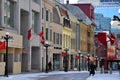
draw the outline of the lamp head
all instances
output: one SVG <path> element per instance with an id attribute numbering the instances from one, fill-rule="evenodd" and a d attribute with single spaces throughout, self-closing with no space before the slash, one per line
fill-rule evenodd
<path id="1" fill-rule="evenodd" d="M 81 51 L 78 51 L 78 54 L 81 54 Z"/>
<path id="2" fill-rule="evenodd" d="M 90 55 L 91 54 L 86 55 L 89 57 Z"/>
<path id="3" fill-rule="evenodd" d="M 48 41 L 45 41 L 45 44 L 48 44 Z"/>
<path id="4" fill-rule="evenodd" d="M 7 35 L 9 35 L 9 32 L 4 33 Z"/>

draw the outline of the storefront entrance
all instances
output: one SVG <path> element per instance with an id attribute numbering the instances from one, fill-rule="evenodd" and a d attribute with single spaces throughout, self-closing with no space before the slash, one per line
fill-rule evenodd
<path id="1" fill-rule="evenodd" d="M 53 54 L 53 70 L 60 70 L 60 59 L 61 55 L 59 54 Z"/>

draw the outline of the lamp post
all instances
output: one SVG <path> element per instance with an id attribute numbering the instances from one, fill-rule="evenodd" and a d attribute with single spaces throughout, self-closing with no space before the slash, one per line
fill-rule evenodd
<path id="1" fill-rule="evenodd" d="M 48 47 L 49 47 L 51 46 L 47 43 L 49 42 L 45 42 L 44 48 L 45 46 L 46 50 L 46 73 L 48 73 Z"/>
<path id="2" fill-rule="evenodd" d="M 66 54 L 65 58 L 65 62 L 64 71 L 67 72 L 68 70 L 68 55 L 67 57 L 69 49 L 67 48 L 65 49 L 64 49 Z"/>
<path id="3" fill-rule="evenodd" d="M 5 71 L 4 76 L 8 77 L 8 42 L 9 40 L 13 40 L 13 37 L 11 36 L 9 36 L 9 32 L 6 32 L 6 35 L 4 37 L 3 35 L 1 39 L 6 42 L 6 48 L 5 61 Z"/>
<path id="4" fill-rule="evenodd" d="M 98 58 L 99 57 L 95 56 L 96 62 L 96 67 L 97 69 L 98 62 Z"/>
<path id="5" fill-rule="evenodd" d="M 81 51 L 78 51 L 79 57 L 79 71 L 81 70 L 80 67 L 81 69 L 80 64 L 80 59 Z"/>
<path id="6" fill-rule="evenodd" d="M 90 55 L 90 54 L 87 55 L 88 59 L 88 72 L 89 70 L 89 65 L 90 57 L 89 59 Z"/>
<path id="7" fill-rule="evenodd" d="M 83 63 L 84 61 L 84 57 L 81 53 L 82 63 L 82 70 L 84 70 L 83 67 L 84 67 Z"/>

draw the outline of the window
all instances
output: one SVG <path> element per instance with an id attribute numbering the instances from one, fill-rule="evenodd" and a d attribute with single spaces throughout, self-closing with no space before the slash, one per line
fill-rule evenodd
<path id="1" fill-rule="evenodd" d="M 6 0 L 5 0 L 4 7 L 4 23 L 6 26 L 10 26 L 10 1 Z"/>
<path id="2" fill-rule="evenodd" d="M 32 29 L 34 33 L 37 33 L 37 27 L 38 21 L 37 23 L 38 17 L 38 13 L 33 11 L 32 12 Z"/>
<path id="3" fill-rule="evenodd" d="M 53 41 L 55 45 L 55 31 L 53 34 Z"/>
<path id="4" fill-rule="evenodd" d="M 14 27 L 14 13 L 15 9 L 14 11 L 15 7 L 15 3 L 9 0 L 5 0 L 4 5 L 4 24 L 8 27 Z"/>
<path id="5" fill-rule="evenodd" d="M 49 17 L 48 10 L 46 10 L 46 21 L 50 20 L 48 19 Z"/>
<path id="6" fill-rule="evenodd" d="M 50 41 L 52 41 L 52 30 L 50 30 Z"/>
<path id="7" fill-rule="evenodd" d="M 46 40 L 48 40 L 48 28 L 46 28 Z"/>
<path id="8" fill-rule="evenodd" d="M 69 28 L 71 28 L 70 25 L 70 20 L 67 18 L 63 18 L 63 22 L 64 26 L 65 26 Z"/>
<path id="9" fill-rule="evenodd" d="M 54 21 L 53 20 L 53 16 L 51 12 L 50 14 L 50 22 Z"/>
<path id="10" fill-rule="evenodd" d="M 39 4 L 39 0 L 33 0 L 35 3 Z"/>
<path id="11" fill-rule="evenodd" d="M 56 44 L 59 44 L 59 35 L 60 34 L 56 33 Z"/>
<path id="12" fill-rule="evenodd" d="M 120 2 L 120 0 L 100 0 L 100 2 Z"/>
<path id="13" fill-rule="evenodd" d="M 20 62 L 21 60 L 21 55 L 19 54 L 14 54 L 14 62 Z"/>
<path id="14" fill-rule="evenodd" d="M 4 54 L 0 54 L 0 62 L 4 62 Z"/>
<path id="15" fill-rule="evenodd" d="M 60 43 L 62 46 L 62 34 L 60 34 Z"/>
<path id="16" fill-rule="evenodd" d="M 44 19 L 44 9 L 42 7 L 42 19 Z"/>

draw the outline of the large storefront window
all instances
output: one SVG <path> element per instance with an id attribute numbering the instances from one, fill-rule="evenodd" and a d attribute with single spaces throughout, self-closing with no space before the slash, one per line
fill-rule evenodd
<path id="1" fill-rule="evenodd" d="M 53 69 L 55 70 L 59 70 L 60 68 L 60 56 L 62 55 L 58 54 L 53 54 Z"/>

